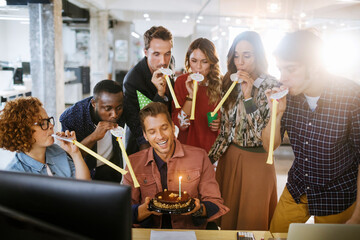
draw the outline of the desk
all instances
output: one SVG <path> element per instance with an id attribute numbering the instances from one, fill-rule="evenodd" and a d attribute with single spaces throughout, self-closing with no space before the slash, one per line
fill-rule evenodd
<path id="1" fill-rule="evenodd" d="M 287 239 L 287 235 L 289 234 L 285 233 L 272 233 L 272 234 L 274 238 L 283 239 Z"/>
<path id="2" fill-rule="evenodd" d="M 20 86 L 22 85 L 18 86 L 14 86 L 14 89 L 12 90 L 6 90 L 8 91 L 1 90 L 0 93 L 0 97 L 4 98 L 5 99 L 12 97 L 15 98 L 19 96 L 25 96 L 25 94 L 31 92 L 31 87 L 30 89 L 24 86 Z"/>
<path id="3" fill-rule="evenodd" d="M 236 233 L 239 231 L 229 230 L 221 230 L 219 231 L 215 230 L 189 230 L 195 232 L 197 239 L 198 240 L 236 240 Z M 162 231 L 185 231 L 187 230 L 177 229 L 171 229 L 173 230 L 165 229 L 151 229 L 137 228 L 133 228 L 132 231 L 132 239 L 135 240 L 149 240 L 150 236 L 151 230 Z M 266 240 L 273 237 L 269 231 L 247 231 L 254 233 L 255 238 L 256 240 L 260 240 L 263 238 Z"/>

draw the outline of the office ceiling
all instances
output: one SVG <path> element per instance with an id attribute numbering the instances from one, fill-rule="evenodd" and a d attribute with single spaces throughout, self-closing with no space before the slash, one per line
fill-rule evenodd
<path id="1" fill-rule="evenodd" d="M 304 27 L 358 29 L 360 28 L 360 0 L 129 0 L 68 0 L 82 8 L 105 11 L 108 11 L 112 19 L 123 21 L 133 22 L 135 26 L 135 31 L 141 34 L 154 25 L 162 25 L 170 29 L 175 36 L 180 37 L 186 37 L 192 34 L 196 31 L 208 31 L 216 26 L 221 28 L 230 26 L 237 27 L 246 27 L 254 29 L 274 27 L 293 28 Z M 6 12 L 8 8 L 0 8 L 0 15 L 13 15 L 16 11 L 10 11 Z M 21 9 L 20 13 L 26 14 L 26 9 Z"/>
<path id="2" fill-rule="evenodd" d="M 323 26 L 325 24 L 350 28 L 359 27 L 360 15 L 360 0 L 135 0 L 131 1 L 127 0 L 69 0 L 72 2 L 87 8 L 92 7 L 103 10 L 108 10 L 112 18 L 124 21 L 132 21 L 135 25 L 135 30 L 141 34 L 152 25 L 163 25 L 171 29 L 174 35 L 184 37 L 189 36 L 198 28 L 206 29 L 206 27 L 225 26 L 254 27 L 255 22 L 266 21 L 288 20 L 290 27 L 298 26 L 315 27 Z"/>

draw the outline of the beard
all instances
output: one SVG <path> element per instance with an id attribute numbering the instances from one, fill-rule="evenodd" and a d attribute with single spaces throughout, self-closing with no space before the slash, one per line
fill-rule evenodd
<path id="1" fill-rule="evenodd" d="M 102 120 L 98 112 L 97 108 L 94 108 L 93 111 L 92 118 L 93 116 L 93 121 L 96 125 L 97 124 L 101 121 L 102 121 Z"/>

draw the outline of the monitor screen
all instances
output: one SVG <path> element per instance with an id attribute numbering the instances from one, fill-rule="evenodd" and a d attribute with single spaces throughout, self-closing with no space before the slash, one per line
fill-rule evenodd
<path id="1" fill-rule="evenodd" d="M 23 69 L 21 68 L 16 68 L 16 70 L 15 70 L 13 78 L 14 84 L 21 84 L 25 83 L 23 81 Z"/>
<path id="2" fill-rule="evenodd" d="M 30 62 L 22 62 L 22 67 L 24 76 L 25 75 L 29 75 L 31 73 L 30 68 Z"/>
<path id="3" fill-rule="evenodd" d="M 131 234 L 132 216 L 131 207 L 131 187 L 97 181 L 83 181 L 65 178 L 61 178 L 23 173 L 0 171 L 0 205 L 4 207 L 46 223 L 84 237 L 94 239 L 120 239 L 131 240 Z"/>

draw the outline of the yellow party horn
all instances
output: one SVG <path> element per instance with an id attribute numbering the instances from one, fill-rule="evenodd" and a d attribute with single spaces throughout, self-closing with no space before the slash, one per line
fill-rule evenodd
<path id="1" fill-rule="evenodd" d="M 202 74 L 198 73 L 194 73 L 190 75 L 191 79 L 193 79 L 193 95 L 192 104 L 190 120 L 194 120 L 195 118 L 195 111 L 196 99 L 198 88 L 198 82 L 200 82 L 204 80 L 204 76 Z"/>
<path id="2" fill-rule="evenodd" d="M 217 113 L 224 103 L 230 94 L 231 92 L 234 88 L 236 84 L 240 82 L 241 84 L 242 80 L 237 76 L 237 73 L 234 73 L 230 75 L 230 79 L 234 82 L 232 84 L 224 96 L 216 107 L 212 113 L 211 111 L 211 117 L 212 117 Z"/>
<path id="3" fill-rule="evenodd" d="M 117 171 L 124 175 L 128 172 L 127 171 L 119 167 L 106 159 L 93 151 L 82 144 L 76 140 L 73 140 L 68 138 L 57 136 L 56 134 L 52 134 L 53 137 L 61 140 L 73 143 L 75 145 L 92 156 L 101 161 L 105 164 L 111 167 Z"/>
<path id="4" fill-rule="evenodd" d="M 171 94 L 176 108 L 181 108 L 181 106 L 179 104 L 177 99 L 173 88 L 170 80 L 168 76 L 172 74 L 172 70 L 168 68 L 160 68 L 160 70 L 163 74 L 165 78 Z"/>
<path id="5" fill-rule="evenodd" d="M 287 89 L 285 90 L 271 95 L 270 98 L 272 102 L 272 106 L 271 123 L 270 138 L 269 149 L 268 158 L 266 163 L 269 164 L 273 164 L 273 160 L 274 144 L 275 138 L 276 122 L 277 112 L 278 100 L 282 98 L 288 94 L 288 90 Z"/>
<path id="6" fill-rule="evenodd" d="M 136 177 L 129 159 L 127 153 L 126 154 L 126 149 L 122 141 L 123 136 L 124 138 L 125 133 L 124 129 L 122 127 L 118 126 L 117 128 L 113 129 L 110 130 L 111 134 L 116 137 L 116 139 L 118 142 L 123 155 L 125 159 L 127 165 L 130 172 L 130 174 L 134 183 L 134 187 L 136 188 L 140 187 L 139 182 L 138 182 Z"/>

